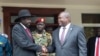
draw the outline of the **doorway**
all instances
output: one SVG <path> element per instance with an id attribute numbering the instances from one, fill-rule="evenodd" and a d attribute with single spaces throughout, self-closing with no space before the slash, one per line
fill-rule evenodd
<path id="1" fill-rule="evenodd" d="M 3 8 L 3 17 L 4 17 L 3 24 L 4 24 L 4 33 L 6 33 L 11 41 L 11 31 L 14 24 L 17 24 L 14 22 L 18 14 L 19 10 L 21 10 L 21 9 L 28 9 L 31 12 L 32 15 L 35 15 L 36 17 L 45 17 L 49 19 L 47 20 L 48 22 L 46 23 L 47 26 L 45 26 L 49 28 L 49 27 L 51 27 L 54 29 L 58 26 L 58 23 L 57 23 L 57 17 L 60 12 L 65 10 L 65 8 L 29 8 L 29 7 L 27 8 L 27 7 L 2 7 Z M 31 26 L 30 29 L 35 26 L 35 23 L 33 22 L 31 23 Z M 51 22 L 49 22 L 51 20 Z M 34 22 L 34 19 L 33 19 Z M 52 18 L 50 19 L 50 18 Z M 51 19 L 52 19 L 52 20 Z"/>

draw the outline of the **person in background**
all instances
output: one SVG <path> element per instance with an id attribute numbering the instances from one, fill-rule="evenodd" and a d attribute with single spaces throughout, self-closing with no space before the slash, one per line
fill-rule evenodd
<path id="1" fill-rule="evenodd" d="M 52 34 L 53 28 L 51 27 L 47 27 L 46 29 L 48 33 Z"/>
<path id="2" fill-rule="evenodd" d="M 29 27 L 31 23 L 31 17 L 33 17 L 29 11 L 30 10 L 24 9 L 22 10 L 20 10 L 18 14 L 18 18 L 15 20 L 17 20 L 17 24 L 15 24 L 12 30 L 12 36 L 13 50 L 13 56 L 36 56 L 36 52 L 38 51 L 42 51 L 42 46 L 35 44 L 35 41 L 33 37 L 35 36 L 32 36 L 32 32 L 31 34 Z"/>
<path id="3" fill-rule="evenodd" d="M 12 56 L 12 48 L 10 43 L 8 39 L 8 36 L 6 34 L 2 34 L 1 32 L 0 37 L 0 56 Z"/>
<path id="4" fill-rule="evenodd" d="M 98 28 L 93 32 L 95 32 L 95 36 L 94 37 L 90 37 L 87 43 L 87 56 L 100 56 L 100 27 Z"/>
<path id="5" fill-rule="evenodd" d="M 43 45 L 46 46 L 50 45 L 52 41 L 52 37 L 50 33 L 46 32 L 45 27 L 45 19 L 43 18 L 38 18 L 35 23 L 36 23 L 36 30 L 32 32 L 32 34 L 34 38 L 36 44 L 43 46 Z M 54 54 L 43 53 L 41 52 L 38 52 L 37 55 L 40 56 L 49 56 Z"/>

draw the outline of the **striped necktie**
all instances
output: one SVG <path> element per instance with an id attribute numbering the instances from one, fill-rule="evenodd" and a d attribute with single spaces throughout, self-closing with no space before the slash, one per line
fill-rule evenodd
<path id="1" fill-rule="evenodd" d="M 95 52 L 95 56 L 100 56 L 99 52 L 100 54 L 100 38 L 98 36 L 97 40 L 98 38 L 96 46 L 95 50 L 96 48 Z"/>
<path id="2" fill-rule="evenodd" d="M 65 29 L 67 28 L 63 28 L 63 30 L 61 34 L 61 43 L 62 45 L 64 41 Z"/>

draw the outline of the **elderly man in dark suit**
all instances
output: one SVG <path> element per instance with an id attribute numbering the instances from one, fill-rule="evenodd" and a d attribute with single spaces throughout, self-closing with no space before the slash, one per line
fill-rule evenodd
<path id="1" fill-rule="evenodd" d="M 87 54 L 86 41 L 84 32 L 82 28 L 78 26 L 71 24 L 71 18 L 69 13 L 64 11 L 62 12 L 58 15 L 58 22 L 60 27 L 59 27 L 55 30 L 54 31 L 52 34 L 53 41 L 51 46 L 47 47 L 48 49 L 48 52 L 52 52 L 55 51 L 56 55 L 57 56 L 87 56 Z M 45 48 L 44 52 L 46 52 L 47 51 Z"/>
<path id="2" fill-rule="evenodd" d="M 34 40 L 29 29 L 28 28 L 31 22 L 30 16 L 31 17 L 32 17 L 29 11 L 25 9 L 20 11 L 19 12 L 17 20 L 19 23 L 14 26 L 12 30 L 12 34 L 13 48 L 13 56 L 36 56 L 36 51 L 41 51 L 42 47 L 34 43 Z"/>

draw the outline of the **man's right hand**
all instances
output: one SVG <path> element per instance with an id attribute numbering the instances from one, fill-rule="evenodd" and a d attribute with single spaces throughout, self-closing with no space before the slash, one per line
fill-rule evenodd
<path id="1" fill-rule="evenodd" d="M 42 52 L 44 53 L 48 52 L 47 48 L 44 46 L 42 46 Z"/>

